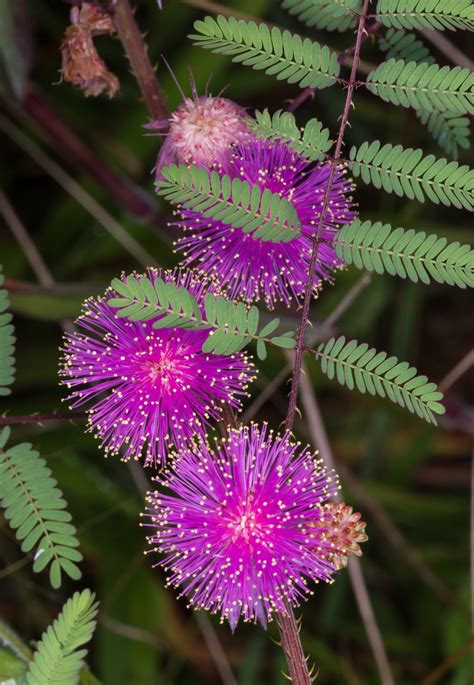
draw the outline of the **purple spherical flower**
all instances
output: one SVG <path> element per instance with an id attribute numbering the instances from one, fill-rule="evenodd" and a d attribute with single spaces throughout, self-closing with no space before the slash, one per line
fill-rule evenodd
<path id="1" fill-rule="evenodd" d="M 332 562 L 333 547 L 328 538 L 330 527 L 324 503 L 339 489 L 336 477 L 328 473 L 307 447 L 302 449 L 288 434 L 282 436 L 253 425 L 230 431 L 228 438 L 216 442 L 215 452 L 204 442 L 194 442 L 179 452 L 169 468 L 157 478 L 158 489 L 148 495 L 147 524 L 155 530 L 149 537 L 150 551 L 164 554 L 160 564 L 167 570 L 169 584 L 181 587 L 181 595 L 186 595 L 191 605 L 217 612 L 235 628 L 240 618 L 265 625 L 275 611 L 286 614 L 288 605 L 295 606 L 312 593 L 311 582 L 330 581 L 336 565 Z"/>
<path id="2" fill-rule="evenodd" d="M 72 390 L 69 399 L 73 408 L 89 405 L 89 429 L 95 433 L 107 453 L 115 454 L 121 451 L 124 460 L 144 456 L 146 465 L 164 461 L 172 444 L 178 447 L 195 434 L 203 436 L 209 421 L 219 418 L 223 404 L 240 407 L 239 397 L 246 395 L 247 383 L 253 379 L 253 367 L 244 353 L 227 356 L 202 353 L 201 347 L 209 332 L 168 328 L 154 329 L 151 321 L 133 322 L 121 317 L 107 302 L 115 294 L 110 288 L 102 298 L 86 300 L 81 317 L 77 320 L 78 332 L 66 336 L 64 354 L 60 374 L 65 385 Z M 207 292 L 216 292 L 216 287 L 200 275 L 191 272 L 148 270 L 152 280 L 160 277 L 167 282 L 188 288 L 201 306 Z"/>
<path id="3" fill-rule="evenodd" d="M 330 171 L 330 163 L 311 164 L 282 141 L 274 142 L 257 139 L 247 139 L 239 143 L 222 163 L 222 172 L 268 189 L 294 203 L 301 225 L 301 237 L 286 243 L 264 242 L 216 220 L 205 219 L 198 211 L 181 210 L 182 220 L 177 225 L 185 230 L 185 235 L 177 241 L 177 248 L 185 254 L 183 265 L 198 265 L 208 273 L 216 275 L 221 285 L 226 287 L 231 298 L 240 297 L 250 302 L 263 298 L 270 308 L 279 300 L 288 305 L 293 298 L 301 302 L 305 288 L 313 245 L 312 239 L 317 231 Z M 354 185 L 345 176 L 345 170 L 341 164 L 336 172 L 330 194 L 328 211 L 320 237 L 314 290 L 318 288 L 322 279 L 330 279 L 331 271 L 341 264 L 332 245 L 334 234 L 340 226 L 351 222 L 354 217 L 351 194 Z"/>

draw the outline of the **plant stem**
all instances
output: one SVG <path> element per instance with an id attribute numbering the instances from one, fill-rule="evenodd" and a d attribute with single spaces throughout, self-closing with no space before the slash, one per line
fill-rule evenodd
<path id="1" fill-rule="evenodd" d="M 287 108 L 287 111 L 293 112 L 310 97 L 314 94 L 315 90 L 309 87 L 303 90 L 290 104 Z M 346 65 L 348 61 L 352 58 L 355 53 L 355 45 L 339 53 L 337 61 L 340 65 Z M 375 21 L 370 26 L 365 29 L 361 39 L 361 45 L 368 38 L 379 30 L 382 25 L 380 22 Z M 356 70 L 360 65 L 360 60 L 357 60 L 356 65 Z M 354 59 L 352 59 L 351 65 L 352 69 L 354 64 Z M 366 72 L 368 73 L 372 70 L 369 68 Z"/>
<path id="2" fill-rule="evenodd" d="M 165 94 L 161 89 L 149 58 L 147 48 L 134 17 L 128 0 L 113 0 L 111 7 L 113 11 L 113 19 L 120 39 L 125 50 L 149 111 L 153 119 L 163 120 L 169 118 L 169 113 Z"/>
<path id="3" fill-rule="evenodd" d="M 291 384 L 288 412 L 285 423 L 285 430 L 291 430 L 295 419 L 299 380 L 302 366 L 304 351 L 304 339 L 309 316 L 309 310 L 313 292 L 313 287 L 319 248 L 319 239 L 329 207 L 330 195 L 338 162 L 341 152 L 345 130 L 347 125 L 354 87 L 360 51 L 363 39 L 365 20 L 369 0 L 364 0 L 357 30 L 353 59 L 345 105 L 339 129 L 334 155 L 330 163 L 331 167 L 323 202 L 323 207 L 315 236 L 304 299 L 303 308 L 295 353 L 295 364 Z M 288 612 L 285 616 L 278 612 L 276 616 L 281 636 L 281 644 L 287 660 L 291 682 L 295 685 L 311 685 L 311 676 L 303 650 L 295 617 L 292 610 L 288 607 Z"/>
<path id="4" fill-rule="evenodd" d="M 331 167 L 323 201 L 323 205 L 315 236 L 304 299 L 303 308 L 295 353 L 295 364 L 292 378 L 288 412 L 285 423 L 285 429 L 292 430 L 295 418 L 298 388 L 304 352 L 304 340 L 309 314 L 309 310 L 313 293 L 313 288 L 319 249 L 319 238 L 323 228 L 329 206 L 330 196 L 338 163 L 341 153 L 344 135 L 348 120 L 356 78 L 357 66 L 364 33 L 365 20 L 369 0 L 364 0 L 358 25 L 352 66 L 348 86 L 346 99 L 338 134 L 334 155 L 330 163 Z"/>
<path id="5" fill-rule="evenodd" d="M 4 425 L 23 424 L 37 424 L 39 425 L 46 422 L 55 421 L 68 421 L 76 419 L 83 419 L 87 416 L 85 411 L 72 411 L 67 413 L 38 413 L 27 415 L 5 416 L 0 416 L 0 426 Z"/>
<path id="6" fill-rule="evenodd" d="M 150 196 L 132 181 L 126 178 L 110 167 L 69 127 L 45 101 L 37 90 L 31 86 L 27 86 L 21 102 L 22 112 L 34 126 L 49 142 L 57 153 L 66 158 L 90 176 L 100 188 L 105 190 L 118 206 L 141 221 L 162 228 L 159 219 L 158 206 L 154 198 Z M 12 111 L 16 122 L 20 114 L 19 107 L 6 107 Z"/>
<path id="7" fill-rule="evenodd" d="M 292 609 L 289 605 L 287 615 L 277 613 L 276 618 L 281 638 L 281 646 L 285 654 L 288 663 L 290 680 L 293 685 L 311 685 L 312 680 L 304 653 L 299 633 L 299 628 Z"/>

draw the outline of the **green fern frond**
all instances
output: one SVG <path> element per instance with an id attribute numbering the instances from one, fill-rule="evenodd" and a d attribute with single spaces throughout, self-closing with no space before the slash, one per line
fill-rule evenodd
<path id="1" fill-rule="evenodd" d="M 258 25 L 251 21 L 237 20 L 233 17 L 227 18 L 219 15 L 216 19 L 209 17 L 195 22 L 194 27 L 198 33 L 189 36 L 195 44 L 219 54 L 231 55 L 234 62 L 239 62 L 291 83 L 297 83 L 300 87 L 325 88 L 334 84 L 339 76 L 340 69 L 336 54 L 326 46 L 322 46 L 308 38 L 302 39 L 298 34 L 292 34 L 286 30 L 282 31 L 276 27 L 270 28 L 263 23 Z"/>
<path id="2" fill-rule="evenodd" d="M 256 111 L 254 120 L 249 120 L 249 125 L 261 138 L 273 140 L 281 140 L 287 143 L 297 152 L 311 161 L 321 161 L 332 146 L 333 142 L 330 138 L 330 133 L 327 128 L 323 128 L 321 123 L 315 118 L 310 119 L 302 129 L 298 128 L 293 114 L 279 109 L 271 115 L 267 109 L 262 112 Z"/>
<path id="3" fill-rule="evenodd" d="M 470 0 L 378 0 L 376 19 L 387 27 L 414 29 L 423 29 L 450 30 L 465 29 L 474 30 L 474 6 Z"/>
<path id="4" fill-rule="evenodd" d="M 378 189 L 382 188 L 387 192 L 424 202 L 426 196 L 436 204 L 452 205 L 473 211 L 474 205 L 474 171 L 465 165 L 461 166 L 456 162 L 428 155 L 424 157 L 421 149 L 404 148 L 400 145 L 394 146 L 390 144 L 381 145 L 380 141 L 365 142 L 359 147 L 351 147 L 348 164 L 354 176 L 359 177 L 367 184 L 371 183 Z"/>
<path id="5" fill-rule="evenodd" d="M 415 61 L 407 62 L 402 59 L 391 59 L 381 64 L 367 76 L 366 86 L 368 90 L 387 102 L 405 107 L 411 107 L 418 110 L 422 109 L 430 112 L 438 110 L 462 114 L 474 114 L 474 73 L 468 69 L 457 66 L 452 69 L 446 66 L 442 67 L 425 62 L 419 63 Z"/>
<path id="6" fill-rule="evenodd" d="M 79 673 L 87 653 L 86 649 L 78 649 L 91 640 L 96 624 L 95 620 L 99 606 L 95 601 L 95 596 L 87 589 L 80 592 L 76 592 L 64 605 L 61 612 L 53 624 L 48 627 L 37 646 L 34 656 L 26 676 L 28 685 L 73 685 L 78 682 Z"/>
<path id="7" fill-rule="evenodd" d="M 416 115 L 426 127 L 441 148 L 456 160 L 458 156 L 459 148 L 468 149 L 470 145 L 469 119 L 465 117 L 460 117 L 458 113 L 434 111 L 430 112 L 422 109 L 416 111 Z M 402 59 L 406 61 L 425 62 L 429 64 L 434 63 L 434 58 L 426 47 L 416 38 L 415 34 L 400 30 L 390 29 L 383 38 L 379 38 L 379 47 L 387 53 L 387 58 Z"/>
<path id="8" fill-rule="evenodd" d="M 14 367 L 15 361 L 14 357 L 15 347 L 14 327 L 12 323 L 12 315 L 7 311 L 10 305 L 7 291 L 1 287 L 4 283 L 4 277 L 1 271 L 2 267 L 0 265 L 0 396 L 5 396 L 11 394 L 11 390 L 9 386 L 13 383 L 15 370 Z"/>
<path id="9" fill-rule="evenodd" d="M 157 182 L 157 192 L 180 208 L 198 211 L 206 218 L 218 220 L 223 223 L 242 230 L 242 232 L 265 242 L 289 242 L 300 235 L 300 224 L 296 210 L 291 202 L 268 189 L 262 190 L 259 185 L 236 178 L 232 179 L 226 175 L 221 176 L 215 171 L 210 172 L 194 165 L 178 165 L 173 164 L 162 169 L 163 180 Z"/>
<path id="10" fill-rule="evenodd" d="M 400 228 L 393 229 L 391 225 L 375 222 L 355 220 L 352 224 L 344 226 L 337 234 L 334 245 L 339 258 L 349 265 L 354 264 L 357 268 L 382 274 L 386 272 L 414 282 L 420 281 L 428 285 L 432 280 L 463 288 L 474 287 L 474 251 L 471 246 L 457 242 L 450 243 L 444 238 L 439 238 L 433 234 Z"/>
<path id="11" fill-rule="evenodd" d="M 429 49 L 420 41 L 414 33 L 408 33 L 403 30 L 389 29 L 386 34 L 378 39 L 378 43 L 379 47 L 383 52 L 387 52 L 386 59 L 402 59 L 407 62 L 414 61 L 418 63 L 425 62 L 431 64 L 435 62 L 434 58 L 430 53 Z"/>
<path id="12" fill-rule="evenodd" d="M 83 557 L 77 549 L 76 529 L 70 522 L 72 516 L 65 510 L 67 505 L 45 462 L 28 442 L 5 449 L 11 430 L 7 427 L 0 431 L 0 497 L 6 518 L 14 530 L 24 552 L 29 552 L 36 547 L 33 568 L 34 572 L 40 572 L 50 564 L 50 582 L 55 589 L 61 585 L 62 571 L 75 580 L 79 579 L 81 574 L 77 564 Z"/>
<path id="13" fill-rule="evenodd" d="M 108 304 L 117 309 L 118 317 L 125 317 L 132 321 L 156 320 L 152 324 L 154 328 L 174 327 L 195 330 L 208 330 L 209 334 L 202 347 L 203 352 L 224 355 L 231 355 L 240 351 L 252 340 L 257 340 L 257 354 L 262 360 L 266 355 L 266 342 L 289 349 L 295 346 L 292 332 L 280 334 L 274 337 L 269 337 L 279 325 L 279 318 L 271 320 L 257 333 L 259 325 L 259 310 L 254 306 L 249 308 L 242 302 L 236 303 L 214 294 L 206 294 L 203 313 L 194 295 L 184 287 L 178 287 L 159 278 L 153 280 L 144 275 L 139 277 L 129 276 L 124 280 L 114 279 L 110 285 L 120 296 L 108 300 Z"/>
<path id="14" fill-rule="evenodd" d="M 437 424 L 434 414 L 443 414 L 445 409 L 441 402 L 443 395 L 434 383 L 428 382 L 427 376 L 417 376 L 417 370 L 406 362 L 399 362 L 395 356 L 389 357 L 386 352 L 380 352 L 364 343 L 360 344 L 355 340 L 346 343 L 345 336 L 333 338 L 319 346 L 317 356 L 321 362 L 321 370 L 331 379 L 336 378 L 341 385 L 346 385 L 351 391 L 355 386 L 362 393 L 368 392 L 369 394 L 383 398 L 387 397 L 393 402 L 435 425 Z"/>
<path id="15" fill-rule="evenodd" d="M 354 27 L 357 23 L 357 15 L 360 11 L 362 7 L 362 0 L 283 0 L 282 7 L 287 10 L 291 14 L 296 16 L 309 27 L 314 27 L 331 31 L 337 31 L 341 32 Z"/>

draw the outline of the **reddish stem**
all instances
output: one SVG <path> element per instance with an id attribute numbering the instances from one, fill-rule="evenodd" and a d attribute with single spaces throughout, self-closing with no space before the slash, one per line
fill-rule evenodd
<path id="1" fill-rule="evenodd" d="M 293 112 L 310 97 L 311 97 L 315 90 L 309 87 L 303 90 L 290 104 L 286 111 Z M 380 22 L 375 21 L 366 29 L 362 37 L 361 44 L 371 35 L 377 32 L 382 25 Z M 343 65 L 348 57 L 354 56 L 355 49 L 355 45 L 341 52 L 336 61 L 341 65 Z M 353 60 L 352 69 L 354 62 Z M 357 63 L 356 68 L 357 70 Z"/>
<path id="2" fill-rule="evenodd" d="M 104 163 L 56 114 L 33 87 L 28 87 L 25 92 L 21 103 L 24 110 L 40 129 L 55 149 L 64 156 L 70 159 L 81 169 L 91 176 L 95 182 L 109 194 L 119 206 L 129 213 L 143 221 L 157 220 L 158 216 L 157 205 L 153 199 L 131 181 L 123 177 Z"/>
<path id="3" fill-rule="evenodd" d="M 330 163 L 330 171 L 327 185 L 323 201 L 323 207 L 315 236 L 304 300 L 300 326 L 296 344 L 294 369 L 292 378 L 288 412 L 286 417 L 285 428 L 291 431 L 295 419 L 298 388 L 304 352 L 304 340 L 309 314 L 309 310 L 313 294 L 313 290 L 319 247 L 319 238 L 323 228 L 329 206 L 330 196 L 338 163 L 341 153 L 344 135 L 348 120 L 356 79 L 357 65 L 363 40 L 365 20 L 369 0 L 364 0 L 363 6 L 359 20 L 354 51 L 354 56 L 348 86 L 347 94 L 333 158 Z"/>
<path id="4" fill-rule="evenodd" d="M 4 425 L 25 424 L 40 424 L 53 421 L 68 421 L 76 419 L 83 419 L 87 416 L 85 411 L 72 411 L 67 413 L 38 413 L 27 415 L 5 416 L 0 417 L 0 426 Z"/>
<path id="5" fill-rule="evenodd" d="M 113 11 L 113 19 L 120 39 L 125 50 L 149 111 L 153 119 L 168 120 L 169 114 L 166 97 L 160 87 L 154 70 L 149 58 L 147 48 L 134 17 L 128 0 L 113 0 L 111 7 Z"/>

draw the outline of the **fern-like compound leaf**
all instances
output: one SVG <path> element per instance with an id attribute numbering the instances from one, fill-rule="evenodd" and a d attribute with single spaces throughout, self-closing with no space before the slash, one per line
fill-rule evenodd
<path id="1" fill-rule="evenodd" d="M 79 579 L 81 574 L 77 564 L 83 557 L 77 549 L 78 545 L 75 527 L 70 523 L 71 515 L 66 510 L 67 505 L 50 470 L 29 443 L 22 443 L 6 449 L 6 444 L 10 435 L 10 430 L 7 426 L 0 433 L 0 498 L 5 515 L 21 544 L 22 551 L 29 552 L 35 549 L 33 569 L 37 573 L 49 566 L 50 582 L 55 589 L 61 585 L 61 577 L 63 572 L 75 580 Z"/>
<path id="2" fill-rule="evenodd" d="M 416 112 L 417 116 L 426 127 L 442 149 L 456 160 L 459 154 L 459 148 L 465 149 L 469 149 L 470 145 L 470 122 L 468 117 L 460 117 L 457 113 L 443 112 L 429 112 L 422 110 Z"/>
<path id="3" fill-rule="evenodd" d="M 302 130 L 297 126 L 294 115 L 279 109 L 271 115 L 266 108 L 263 112 L 256 111 L 254 120 L 249 120 L 249 124 L 259 137 L 272 140 L 281 140 L 287 143 L 297 152 L 311 161 L 321 161 L 332 146 L 333 142 L 330 138 L 330 132 L 315 118 L 310 119 Z"/>
<path id="4" fill-rule="evenodd" d="M 251 234 L 252 238 L 268 242 L 289 242 L 300 235 L 300 224 L 296 210 L 292 203 L 267 189 L 263 190 L 259 186 L 237 178 L 232 179 L 226 175 L 221 176 L 215 171 L 210 172 L 194 165 L 177 165 L 173 164 L 162 169 L 163 180 L 157 182 L 158 193 L 181 208 L 195 210 L 201 212 L 203 217 L 216 220 L 242 230 L 242 232 Z"/>
<path id="5" fill-rule="evenodd" d="M 429 50 L 417 37 L 415 33 L 408 33 L 403 30 L 389 29 L 384 36 L 381 36 L 378 40 L 379 47 L 382 51 L 387 53 L 386 59 L 402 59 L 407 62 L 414 61 L 418 63 L 425 62 L 432 64 L 436 61 Z"/>
<path id="6" fill-rule="evenodd" d="M 4 279 L 0 265 L 0 396 L 5 396 L 10 394 L 11 390 L 9 386 L 13 384 L 15 371 L 14 366 L 15 362 L 14 358 L 15 346 L 14 327 L 12 323 L 12 316 L 8 311 L 10 305 L 7 291 L 3 289 Z"/>
<path id="7" fill-rule="evenodd" d="M 302 39 L 298 34 L 292 34 L 287 30 L 282 31 L 276 27 L 270 29 L 264 22 L 258 25 L 251 21 L 237 20 L 233 17 L 227 18 L 219 15 L 216 19 L 209 17 L 195 22 L 194 27 L 197 33 L 189 36 L 195 44 L 218 53 L 232 56 L 232 60 L 274 76 L 278 79 L 297 84 L 302 88 L 308 87 L 321 89 L 333 85 L 336 81 L 340 71 L 336 54 L 327 47 L 312 41 L 308 38 Z"/>
<path id="8" fill-rule="evenodd" d="M 274 319 L 265 325 L 259 333 L 259 310 L 254 306 L 248 307 L 242 302 L 235 303 L 224 297 L 209 293 L 205 297 L 203 313 L 194 295 L 184 287 L 178 287 L 170 283 L 164 283 L 162 279 L 151 280 L 148 276 L 129 276 L 124 280 L 114 279 L 111 284 L 118 296 L 108 300 L 108 304 L 117 309 L 117 315 L 133 321 L 153 320 L 153 327 L 158 328 L 170 327 L 209 331 L 209 335 L 203 343 L 202 352 L 223 355 L 231 355 L 241 351 L 252 339 L 257 341 L 257 354 L 264 359 L 266 355 L 266 343 L 271 343 L 277 346 L 290 348 L 295 346 L 292 332 L 284 333 L 270 337 L 279 324 L 279 319 Z"/>
<path id="9" fill-rule="evenodd" d="M 37 646 L 26 676 L 28 685 L 75 685 L 78 681 L 79 673 L 88 651 L 82 647 L 90 641 L 95 630 L 98 605 L 95 601 L 95 596 L 87 589 L 81 592 L 77 592 L 67 601 L 58 617 L 46 630 Z"/>
<path id="10" fill-rule="evenodd" d="M 367 89 L 384 100 L 393 104 L 417 110 L 436 111 L 446 111 L 461 114 L 474 114 L 474 73 L 470 69 L 457 66 L 453 68 L 443 67 L 425 62 L 418 63 L 414 61 L 408 62 L 402 59 L 390 59 L 381 64 L 368 75 L 366 83 Z"/>
<path id="11" fill-rule="evenodd" d="M 317 356 L 321 362 L 321 370 L 331 379 L 336 378 L 338 382 L 352 390 L 356 387 L 360 392 L 378 396 L 383 398 L 387 397 L 393 402 L 431 423 L 436 424 L 435 414 L 443 414 L 445 409 L 441 402 L 443 395 L 434 383 L 429 382 L 426 376 L 417 376 L 417 370 L 406 362 L 399 362 L 395 356 L 389 357 L 386 352 L 377 350 L 355 340 L 347 342 L 344 336 L 333 338 L 319 346 Z"/>
<path id="12" fill-rule="evenodd" d="M 290 14 L 295 15 L 308 26 L 331 31 L 337 31 L 341 32 L 354 27 L 358 22 L 357 16 L 362 7 L 362 0 L 283 0 L 282 7 L 287 10 Z"/>
<path id="13" fill-rule="evenodd" d="M 474 30 L 474 6 L 471 0 L 378 0 L 376 15 L 377 20 L 388 27 L 414 29 L 421 29 L 452 30 L 463 29 Z"/>
<path id="14" fill-rule="evenodd" d="M 382 144 L 378 140 L 371 143 L 365 142 L 359 147 L 351 147 L 348 164 L 354 176 L 359 177 L 367 184 L 371 183 L 378 189 L 382 188 L 387 192 L 424 202 L 426 197 L 436 204 L 451 205 L 473 211 L 474 206 L 474 171 L 465 165 L 460 165 L 454 161 L 450 162 L 444 158 L 437 158 L 433 155 L 424 156 L 421 149 L 404 148 L 400 145 Z"/>
<path id="15" fill-rule="evenodd" d="M 469 245 L 456 242 L 450 243 L 444 238 L 439 238 L 435 235 L 402 228 L 393 229 L 391 225 L 375 222 L 355 220 L 352 224 L 344 226 L 337 234 L 334 245 L 338 256 L 347 264 L 354 264 L 357 268 L 382 274 L 386 273 L 416 282 L 429 284 L 432 280 L 461 288 L 474 287 L 474 250 Z"/>
<path id="16" fill-rule="evenodd" d="M 469 119 L 456 113 L 435 110 L 431 112 L 421 109 L 416 110 L 416 115 L 425 126 L 442 149 L 454 158 L 458 158 L 459 148 L 468 149 L 470 145 L 470 138 Z M 379 47 L 387 54 L 387 58 L 401 59 L 408 61 L 425 62 L 429 64 L 434 63 L 434 58 L 421 41 L 417 39 L 416 35 L 402 30 L 389 29 L 383 38 L 379 38 Z"/>

